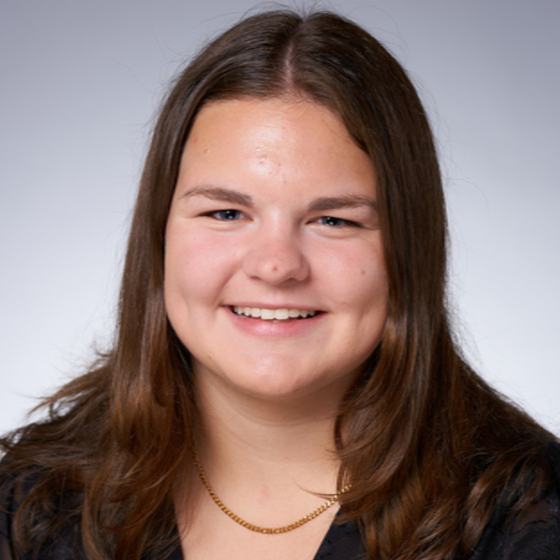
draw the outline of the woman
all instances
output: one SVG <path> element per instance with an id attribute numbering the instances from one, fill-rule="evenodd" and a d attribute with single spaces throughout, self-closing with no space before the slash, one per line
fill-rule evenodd
<path id="1" fill-rule="evenodd" d="M 25 427 L 4 440 L 1 559 L 12 558 L 302 558 L 440 559 L 557 558 L 560 545 L 558 478 L 559 450 L 554 437 L 488 387 L 466 364 L 452 339 L 445 302 L 446 220 L 439 170 L 430 129 L 416 92 L 400 66 L 379 43 L 354 24 L 327 12 L 303 16 L 280 10 L 248 18 L 211 43 L 179 76 L 161 111 L 146 162 L 130 235 L 121 293 L 118 329 L 114 350 L 48 400 L 49 420 Z"/>

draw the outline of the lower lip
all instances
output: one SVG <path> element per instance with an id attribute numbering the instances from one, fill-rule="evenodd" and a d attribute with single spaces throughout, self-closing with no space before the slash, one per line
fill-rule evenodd
<path id="1" fill-rule="evenodd" d="M 259 336 L 284 337 L 304 335 L 314 328 L 322 319 L 326 313 L 319 313 L 312 317 L 304 319 L 299 319 L 282 321 L 270 320 L 264 320 L 257 318 L 252 318 L 238 315 L 234 313 L 230 307 L 226 308 L 233 323 L 236 327 L 249 334 Z"/>

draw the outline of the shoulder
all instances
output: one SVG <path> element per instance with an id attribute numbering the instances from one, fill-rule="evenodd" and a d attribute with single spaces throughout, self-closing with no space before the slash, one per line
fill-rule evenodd
<path id="1" fill-rule="evenodd" d="M 0 463 L 0 535 L 7 537 L 11 536 L 13 520 L 19 507 L 23 502 L 33 487 L 38 477 L 31 475 L 24 477 L 19 477 L 10 470 L 5 456 Z"/>
<path id="2" fill-rule="evenodd" d="M 10 473 L 5 456 L 0 463 L 0 560 L 12 559 L 14 552 L 14 543 L 13 539 L 14 527 L 14 520 L 18 507 L 18 501 L 24 501 L 28 489 L 18 491 L 18 486 L 21 490 L 22 485 L 16 482 L 17 477 Z M 31 487 L 34 483 L 30 480 Z"/>
<path id="3" fill-rule="evenodd" d="M 472 555 L 470 560 L 560 560 L 560 444 L 553 442 L 546 447 L 545 455 L 549 468 L 549 481 L 540 498 L 518 513 L 511 515 L 506 508 L 497 508 L 493 515 Z"/>
<path id="4" fill-rule="evenodd" d="M 63 493 L 52 495 L 50 500 L 33 501 L 33 496 L 42 484 L 42 473 L 38 471 L 24 473 L 10 472 L 4 459 L 0 464 L 0 560 L 11 559 L 14 551 L 18 551 L 18 558 L 25 560 L 30 557 L 39 560 L 54 558 L 58 560 L 76 560 L 85 559 L 82 546 L 78 518 L 72 513 L 78 498 L 75 493 Z M 15 539 L 18 532 L 24 536 L 20 540 Z"/>

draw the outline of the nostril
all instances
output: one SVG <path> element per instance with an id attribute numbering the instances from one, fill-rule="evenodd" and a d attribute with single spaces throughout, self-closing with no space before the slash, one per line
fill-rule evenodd
<path id="1" fill-rule="evenodd" d="M 251 277 L 273 285 L 278 285 L 285 282 L 296 281 L 300 282 L 306 279 L 309 273 L 309 269 L 307 261 L 298 248 L 296 244 L 290 246 L 284 241 L 281 246 L 266 246 L 254 247 L 245 257 L 243 266 L 246 274 Z"/>

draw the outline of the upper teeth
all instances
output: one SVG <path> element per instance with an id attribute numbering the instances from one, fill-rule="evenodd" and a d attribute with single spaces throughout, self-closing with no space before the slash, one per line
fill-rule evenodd
<path id="1" fill-rule="evenodd" d="M 272 309 L 248 307 L 233 306 L 233 310 L 236 314 L 250 317 L 259 318 L 263 320 L 285 320 L 293 318 L 304 318 L 314 316 L 316 311 L 283 308 L 281 309 Z"/>

